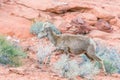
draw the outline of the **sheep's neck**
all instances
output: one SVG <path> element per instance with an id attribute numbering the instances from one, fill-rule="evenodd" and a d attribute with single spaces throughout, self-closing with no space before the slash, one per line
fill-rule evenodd
<path id="1" fill-rule="evenodd" d="M 57 35 L 51 31 L 48 33 L 48 38 L 55 46 L 57 43 Z"/>

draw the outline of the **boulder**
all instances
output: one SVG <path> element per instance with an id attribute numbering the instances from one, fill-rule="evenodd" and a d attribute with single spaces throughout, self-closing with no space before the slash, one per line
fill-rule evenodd
<path id="1" fill-rule="evenodd" d="M 99 30 L 106 32 L 112 32 L 113 30 L 112 26 L 106 21 L 102 19 L 100 19 L 96 22 L 98 23 L 95 23 L 95 27 Z"/>
<path id="2" fill-rule="evenodd" d="M 91 25 L 94 25 L 96 23 L 97 19 L 97 18 L 94 14 L 88 13 L 80 13 L 76 16 L 78 16 L 85 20 L 86 22 L 87 23 Z"/>

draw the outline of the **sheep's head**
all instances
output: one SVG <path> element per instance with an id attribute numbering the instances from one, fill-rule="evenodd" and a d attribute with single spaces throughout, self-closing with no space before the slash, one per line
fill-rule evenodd
<path id="1" fill-rule="evenodd" d="M 38 37 L 41 38 L 47 37 L 50 27 L 48 22 L 47 22 L 43 24 L 43 28 L 42 26 L 41 32 L 39 32 Z"/>

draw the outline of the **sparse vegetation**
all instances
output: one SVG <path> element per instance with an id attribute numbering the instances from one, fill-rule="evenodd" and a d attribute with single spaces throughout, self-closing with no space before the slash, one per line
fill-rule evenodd
<path id="1" fill-rule="evenodd" d="M 76 79 L 76 76 L 79 76 L 89 78 L 93 77 L 93 75 L 97 74 L 99 71 L 98 67 L 94 67 L 94 65 L 92 63 L 88 62 L 80 63 L 80 66 L 79 63 L 75 60 L 70 60 L 68 56 L 66 55 L 62 55 L 61 57 L 54 66 L 56 70 L 58 70 L 61 76 L 62 75 L 64 77 L 69 78 L 67 79 L 72 79 L 72 80 Z"/>
<path id="2" fill-rule="evenodd" d="M 11 42 L 6 40 L 5 37 L 1 36 L 0 37 L 0 63 L 3 64 L 7 65 L 8 64 L 11 66 L 17 66 L 21 65 L 21 59 L 25 57 L 26 57 L 26 55 L 19 47 L 15 47 L 14 44 L 13 46 Z"/>
<path id="3" fill-rule="evenodd" d="M 111 60 L 106 61 L 108 60 L 104 60 L 105 68 L 106 68 L 106 72 L 110 74 L 115 73 L 119 71 L 117 68 L 117 65 L 116 67 L 114 62 L 111 62 Z"/>
<path id="4" fill-rule="evenodd" d="M 107 73 L 110 74 L 115 73 L 119 73 L 120 71 L 120 66 L 119 68 L 120 64 L 120 56 L 116 49 L 108 47 L 109 46 L 100 45 L 100 43 L 97 47 L 97 51 L 96 52 L 97 56 L 98 56 L 103 60 L 105 67 Z M 89 61 L 86 56 L 82 56 L 83 60 L 83 65 L 85 62 L 89 62 Z M 97 61 L 95 67 L 99 67 L 100 68 L 101 67 L 99 63 Z"/>
<path id="5" fill-rule="evenodd" d="M 61 76 L 62 75 L 64 77 L 69 78 L 67 79 L 72 79 L 73 80 L 77 78 L 75 77 L 79 75 L 79 71 L 80 71 L 78 63 L 74 60 L 69 60 L 69 57 L 68 56 L 64 54 L 64 55 L 61 56 L 61 57 L 55 65 L 54 64 L 55 69 L 59 70 Z"/>
<path id="6" fill-rule="evenodd" d="M 45 46 L 40 46 L 37 53 L 37 57 L 40 64 L 43 64 L 46 58 L 51 56 L 48 55 L 50 55 L 52 48 L 52 44 L 48 44 Z"/>
<path id="7" fill-rule="evenodd" d="M 80 66 L 79 74 L 81 77 L 85 77 L 90 78 L 99 73 L 100 72 L 99 68 L 94 66 L 95 65 L 88 61 L 84 62 L 78 66 Z"/>
<path id="8" fill-rule="evenodd" d="M 32 34 L 39 35 L 37 34 L 41 31 L 43 24 L 43 22 L 37 22 L 33 23 L 30 29 L 30 31 Z"/>
<path id="9" fill-rule="evenodd" d="M 68 56 L 63 55 L 55 64 L 55 69 L 56 69 L 61 73 L 59 74 L 64 75 L 65 78 L 66 76 L 67 74 L 67 78 L 71 78 L 75 77 L 79 75 L 79 76 L 89 78 L 89 79 L 92 78 L 92 77 L 100 72 L 100 69 L 98 69 L 102 67 L 100 65 L 97 61 L 95 64 L 92 64 L 88 58 L 83 54 L 81 55 L 83 60 L 81 63 L 77 63 L 74 59 L 74 62 L 73 60 L 69 60 L 68 57 Z M 120 73 L 120 56 L 116 49 L 107 47 L 107 46 L 98 45 L 97 48 L 96 54 L 101 58 L 102 58 L 107 72 L 109 74 L 116 73 Z"/>
<path id="10" fill-rule="evenodd" d="M 117 73 L 119 73 L 120 71 L 120 66 L 119 68 L 120 64 L 120 56 L 118 52 L 115 48 L 111 47 L 109 47 L 102 45 L 98 45 L 97 48 L 97 52 L 96 52 L 98 56 L 100 56 L 103 60 L 106 70 L 108 74 Z"/>

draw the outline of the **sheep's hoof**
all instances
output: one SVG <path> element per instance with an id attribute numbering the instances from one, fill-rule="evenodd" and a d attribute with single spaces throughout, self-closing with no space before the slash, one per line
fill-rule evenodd
<path id="1" fill-rule="evenodd" d="M 50 61 L 47 61 L 45 64 L 47 67 L 50 66 Z"/>
<path id="2" fill-rule="evenodd" d="M 108 75 L 109 74 L 104 71 L 101 71 L 101 73 L 105 76 L 106 76 Z"/>

